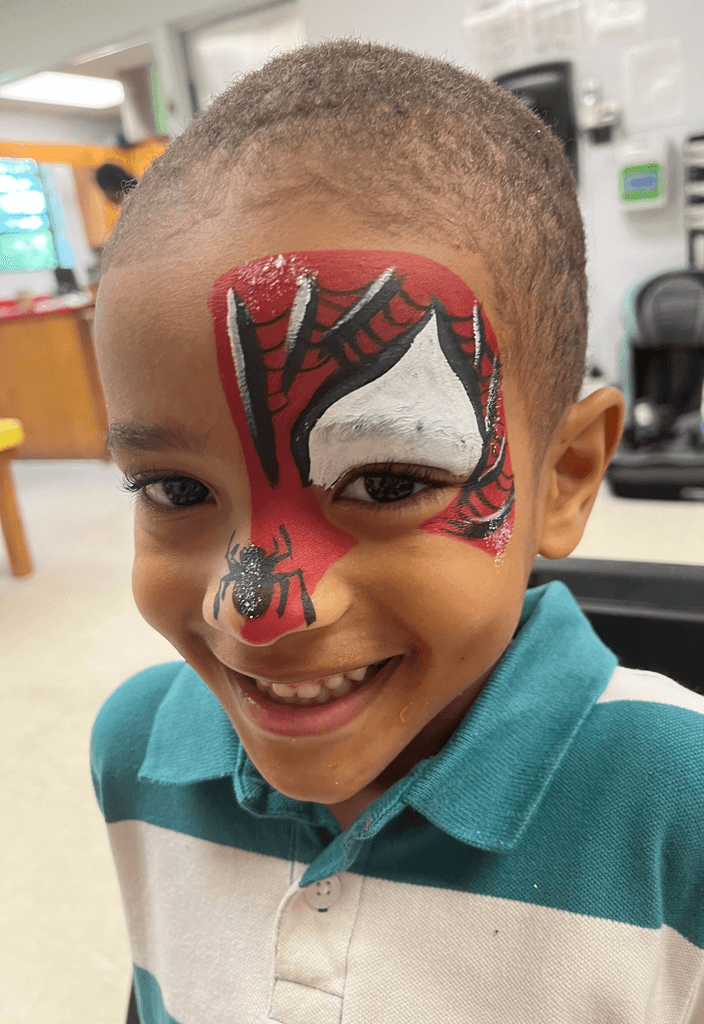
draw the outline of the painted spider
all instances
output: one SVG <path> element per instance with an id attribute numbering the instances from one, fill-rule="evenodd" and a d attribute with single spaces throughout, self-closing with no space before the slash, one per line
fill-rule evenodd
<path id="1" fill-rule="evenodd" d="M 228 586 L 232 584 L 232 596 L 234 606 L 240 614 L 249 619 L 261 618 L 270 607 L 274 594 L 274 588 L 278 585 L 280 589 L 280 597 L 277 609 L 278 617 L 282 616 L 286 608 L 291 578 L 295 576 L 299 580 L 301 601 L 306 625 L 310 625 L 316 618 L 314 606 L 305 586 L 302 569 L 279 572 L 274 569 L 278 563 L 292 556 L 292 546 L 290 536 L 282 524 L 279 529 L 286 547 L 286 551 L 280 552 L 278 541 L 273 537 L 274 551 L 268 555 L 262 547 L 250 544 L 242 548 L 238 561 L 236 557 L 240 544 L 232 545 L 236 530 L 231 536 L 225 557 L 230 571 L 221 579 L 214 603 L 214 618 L 218 618 L 221 602 L 225 597 Z"/>

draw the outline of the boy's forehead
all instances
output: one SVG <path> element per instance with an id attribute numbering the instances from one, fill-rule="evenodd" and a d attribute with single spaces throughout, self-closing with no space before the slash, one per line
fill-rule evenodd
<path id="1" fill-rule="evenodd" d="M 156 241 L 147 258 L 131 264 L 125 255 L 121 266 L 109 270 L 100 290 L 128 291 L 131 308 L 140 294 L 149 308 L 158 307 L 161 320 L 190 324 L 207 322 L 207 297 L 214 281 L 227 270 L 267 256 L 296 251 L 368 250 L 393 251 L 426 257 L 463 279 L 472 289 L 499 333 L 502 346 L 509 325 L 497 299 L 510 288 L 509 276 L 502 273 L 496 282 L 489 267 L 496 267 L 496 252 L 486 261 L 482 252 L 469 250 L 442 224 L 425 225 L 420 213 L 416 224 L 389 218 L 364 219 L 359 212 L 309 187 L 291 199 L 277 200 L 258 178 L 243 172 L 236 173 L 218 214 L 209 209 L 203 217 L 178 215 L 162 241 Z M 482 210 L 476 210 L 476 235 L 481 238 Z M 252 200 L 261 193 L 265 202 L 253 204 Z"/>
<path id="2" fill-rule="evenodd" d="M 346 253 L 387 250 L 431 260 L 439 274 L 463 281 L 472 291 L 493 326 L 500 352 L 511 344 L 512 332 L 497 303 L 494 280 L 482 255 L 417 231 L 368 226 L 346 210 L 303 198 L 302 203 L 285 206 L 274 204 L 253 214 L 245 208 L 230 208 L 221 216 L 192 222 L 156 251 L 148 261 L 124 262 L 110 268 L 102 280 L 96 311 L 96 344 L 110 415 L 119 394 L 121 410 L 134 403 L 138 390 L 156 415 L 166 415 L 169 391 L 192 408 L 206 402 L 218 384 L 212 320 L 207 301 L 215 281 L 228 271 L 286 252 L 313 251 Z M 159 396 L 147 385 L 155 379 L 162 383 Z"/>
<path id="3" fill-rule="evenodd" d="M 201 251 L 175 252 L 173 257 L 161 255 L 147 263 L 142 261 L 111 268 L 102 280 L 96 310 L 97 344 L 104 349 L 116 344 L 120 349 L 143 359 L 151 349 L 168 348 L 174 333 L 178 333 L 181 343 L 174 355 L 185 356 L 189 346 L 200 348 L 207 346 L 210 322 L 208 298 L 215 281 L 227 271 L 242 267 L 241 281 L 247 281 L 248 291 L 273 292 L 291 273 L 290 264 L 278 270 L 275 257 L 295 250 L 279 247 L 231 246 L 231 255 L 220 252 L 211 240 Z M 427 280 L 429 267 L 438 287 L 458 289 L 462 282 L 470 288 L 495 327 L 501 350 L 513 333 L 496 298 L 497 289 L 481 255 L 457 250 L 437 243 L 395 238 L 385 240 L 386 244 L 364 247 L 372 251 L 395 251 L 410 264 L 411 279 L 417 277 L 424 260 L 428 261 L 421 274 Z M 326 272 L 353 278 L 357 270 L 364 275 L 364 249 L 341 245 L 320 250 L 320 265 Z M 310 252 L 318 247 L 299 247 Z M 267 273 L 261 273 L 262 266 L 267 266 Z M 192 242 L 183 240 L 188 249 Z M 247 273 L 250 264 L 255 272 Z"/>

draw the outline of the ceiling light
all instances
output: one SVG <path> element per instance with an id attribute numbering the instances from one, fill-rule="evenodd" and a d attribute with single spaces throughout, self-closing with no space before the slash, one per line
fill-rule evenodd
<path id="1" fill-rule="evenodd" d="M 0 97 L 16 100 L 20 100 L 97 109 L 104 109 L 121 104 L 124 100 L 124 90 L 121 82 L 117 80 L 54 72 L 45 72 L 22 79 L 12 83 L 0 86 Z"/>

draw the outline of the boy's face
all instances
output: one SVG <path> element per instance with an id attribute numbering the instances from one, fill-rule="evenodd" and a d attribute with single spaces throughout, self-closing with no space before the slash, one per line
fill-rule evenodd
<path id="1" fill-rule="evenodd" d="M 414 234 L 371 229 L 343 210 L 311 199 L 291 207 L 278 202 L 245 205 L 183 231 L 163 259 L 111 270 L 102 281 L 97 317 L 99 355 L 117 460 L 141 492 L 136 509 L 135 597 L 143 616 L 177 648 L 219 699 L 255 765 L 272 786 L 297 799 L 337 804 L 365 791 L 375 796 L 422 759 L 440 751 L 510 642 L 520 615 L 527 580 L 537 547 L 536 490 L 525 412 L 511 381 L 499 375 L 499 357 L 514 341 L 496 308 L 493 285 L 480 257 Z M 275 702 L 272 684 L 327 680 L 311 705 Z M 334 680 L 367 670 L 362 680 Z"/>

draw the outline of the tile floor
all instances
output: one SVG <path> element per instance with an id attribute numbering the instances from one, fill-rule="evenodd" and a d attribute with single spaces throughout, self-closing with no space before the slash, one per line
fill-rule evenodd
<path id="1" fill-rule="evenodd" d="M 132 550 L 130 498 L 118 489 L 119 473 L 114 465 L 101 462 L 14 463 L 14 475 L 35 565 L 35 576 L 20 581 L 9 576 L 4 547 L 0 542 L 0 820 L 3 838 L 0 842 L 0 1024 L 124 1024 L 131 970 L 120 902 L 103 822 L 93 794 L 88 762 L 88 743 L 92 723 L 102 702 L 127 676 L 145 666 L 177 656 L 169 644 L 142 621 L 133 604 L 129 586 Z"/>
<path id="2" fill-rule="evenodd" d="M 132 552 L 130 498 L 119 490 L 119 471 L 111 463 L 87 462 L 16 462 L 14 474 L 36 570 L 33 577 L 19 581 L 9 576 L 4 548 L 0 542 L 0 772 L 0 824 L 0 1024 L 124 1024 L 130 977 L 130 962 L 119 897 L 103 823 L 94 798 L 88 767 L 88 743 L 92 722 L 103 700 L 127 677 L 145 666 L 177 656 L 168 643 L 143 622 L 133 604 L 129 581 Z M 584 556 L 704 563 L 704 503 L 662 503 L 623 501 L 602 490 L 578 554 Z"/>

